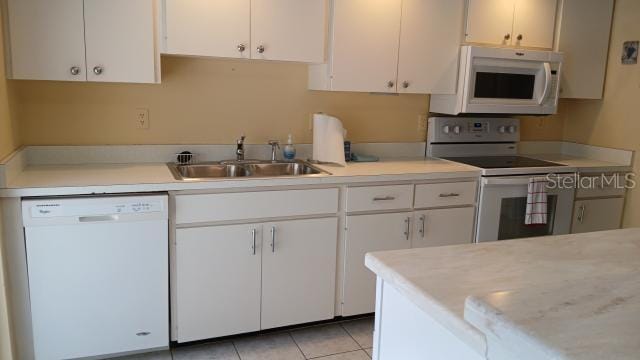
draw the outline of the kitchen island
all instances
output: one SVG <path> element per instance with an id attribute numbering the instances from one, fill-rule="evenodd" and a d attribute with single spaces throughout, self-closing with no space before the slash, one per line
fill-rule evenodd
<path id="1" fill-rule="evenodd" d="M 366 265 L 378 276 L 374 359 L 568 359 L 615 359 L 636 358 L 640 352 L 637 330 L 640 324 L 640 228 L 469 245 L 373 253 L 366 255 Z"/>

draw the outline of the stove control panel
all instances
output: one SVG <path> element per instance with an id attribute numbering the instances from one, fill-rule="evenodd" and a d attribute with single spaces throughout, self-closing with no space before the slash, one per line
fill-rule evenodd
<path id="1" fill-rule="evenodd" d="M 520 139 L 520 123 L 519 119 L 509 118 L 471 118 L 449 117 L 433 117 L 429 119 L 428 128 L 428 143 L 461 143 L 518 142 Z"/>

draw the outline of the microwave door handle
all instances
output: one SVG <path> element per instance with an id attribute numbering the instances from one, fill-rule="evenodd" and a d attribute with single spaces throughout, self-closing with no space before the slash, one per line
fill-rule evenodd
<path id="1" fill-rule="evenodd" d="M 551 66 L 549 62 L 545 62 L 543 65 L 545 73 L 545 85 L 543 93 L 538 102 L 538 105 L 542 105 L 547 96 L 550 91 L 552 81 Z"/>

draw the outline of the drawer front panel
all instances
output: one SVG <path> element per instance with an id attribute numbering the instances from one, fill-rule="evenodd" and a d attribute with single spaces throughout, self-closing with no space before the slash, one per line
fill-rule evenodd
<path id="1" fill-rule="evenodd" d="M 582 176 L 580 179 L 579 187 L 576 193 L 577 198 L 611 197 L 616 196 L 625 196 L 625 174 L 617 174 L 617 176 L 612 175 L 598 176 Z"/>
<path id="2" fill-rule="evenodd" d="M 183 224 L 207 222 L 266 218 L 279 217 L 302 216 L 321 214 L 333 214 L 338 212 L 338 206 L 339 190 L 337 188 L 325 189 L 297 190 L 213 194 L 176 195 L 176 224 Z"/>
<path id="3" fill-rule="evenodd" d="M 373 211 L 403 209 L 408 209 L 412 208 L 413 198 L 413 185 L 394 185 L 390 186 L 351 187 L 347 189 L 347 212 Z"/>
<path id="4" fill-rule="evenodd" d="M 476 203 L 477 187 L 477 182 L 459 182 L 457 183 L 449 183 L 427 184 L 416 185 L 415 208 L 425 208 L 449 206 L 471 205 Z"/>

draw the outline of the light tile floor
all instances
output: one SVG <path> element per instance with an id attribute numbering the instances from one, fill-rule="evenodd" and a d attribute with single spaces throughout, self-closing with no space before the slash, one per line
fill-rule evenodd
<path id="1" fill-rule="evenodd" d="M 242 336 L 229 340 L 176 348 L 169 351 L 117 358 L 119 360 L 285 360 L 304 360 L 308 359 L 331 360 L 367 360 L 371 358 L 373 339 L 373 317 L 359 319 L 294 329 L 286 331 L 250 336 Z"/>

